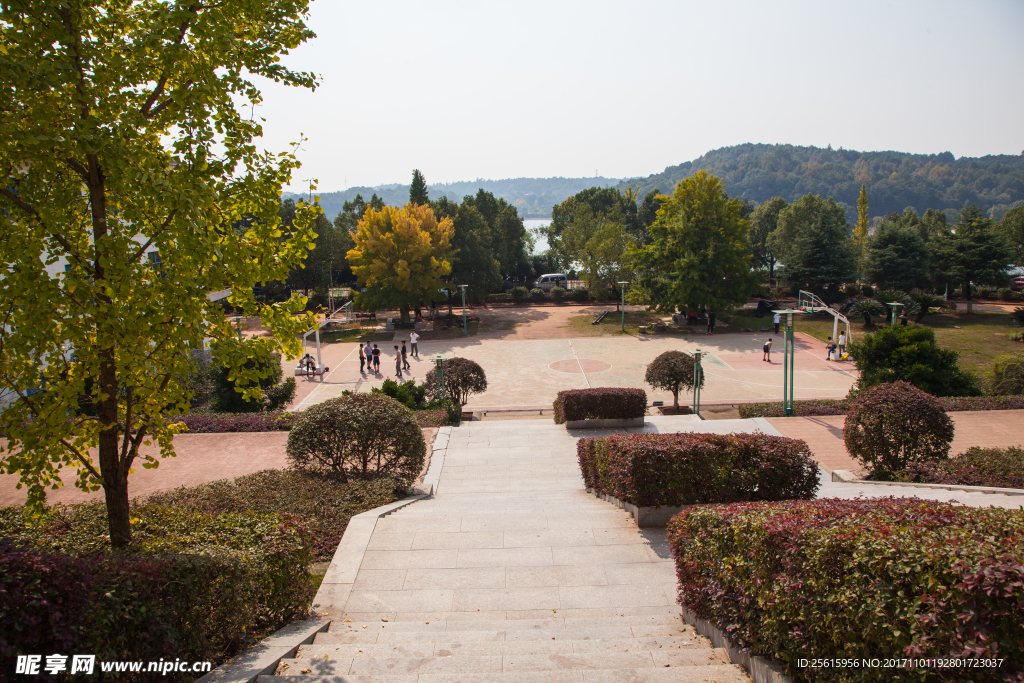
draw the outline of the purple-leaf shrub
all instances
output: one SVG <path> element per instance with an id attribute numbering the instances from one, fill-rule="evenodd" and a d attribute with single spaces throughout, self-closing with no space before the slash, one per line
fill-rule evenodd
<path id="1" fill-rule="evenodd" d="M 564 390 L 559 392 L 553 404 L 555 424 L 562 424 L 569 421 L 599 419 L 624 419 L 641 418 L 646 414 L 647 402 L 646 391 L 636 388 L 590 388 L 592 389 Z"/>

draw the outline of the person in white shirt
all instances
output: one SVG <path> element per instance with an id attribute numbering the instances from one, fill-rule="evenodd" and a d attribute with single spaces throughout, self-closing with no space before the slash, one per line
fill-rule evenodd
<path id="1" fill-rule="evenodd" d="M 410 350 L 412 356 L 418 359 L 418 341 L 421 336 L 414 331 L 410 335 Z"/>
<path id="2" fill-rule="evenodd" d="M 775 312 L 773 320 L 774 328 L 774 333 L 777 334 L 779 333 L 779 328 L 781 320 L 781 315 Z"/>
<path id="3" fill-rule="evenodd" d="M 838 347 L 840 360 L 842 360 L 843 354 L 845 353 L 846 343 L 846 338 L 845 333 L 840 333 L 838 337 L 837 343 Z"/>

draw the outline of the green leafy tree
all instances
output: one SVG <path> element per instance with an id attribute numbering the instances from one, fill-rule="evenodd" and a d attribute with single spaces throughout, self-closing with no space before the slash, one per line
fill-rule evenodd
<path id="1" fill-rule="evenodd" d="M 1024 206 L 1018 206 L 1008 211 L 999 223 L 999 227 L 1012 252 L 1012 263 L 1019 267 L 1024 266 Z"/>
<path id="2" fill-rule="evenodd" d="M 777 260 L 775 255 L 768 244 L 768 238 L 777 229 L 779 213 L 789 205 L 782 197 L 774 197 L 755 207 L 750 216 L 750 227 L 748 235 L 749 247 L 753 255 L 753 266 L 761 268 L 767 268 L 769 272 L 769 281 L 774 280 L 774 271 Z"/>
<path id="3" fill-rule="evenodd" d="M 450 280 L 453 286 L 448 288 L 450 292 L 456 292 L 459 284 L 467 285 L 467 297 L 480 298 L 497 289 L 501 283 L 500 266 L 491 247 L 490 227 L 481 213 L 471 203 L 456 204 L 444 196 L 431 204 L 436 216 L 440 218 L 451 218 L 453 225 L 453 233 L 452 244 L 455 250 Z"/>
<path id="4" fill-rule="evenodd" d="M 883 383 L 905 381 L 934 396 L 967 396 L 979 394 L 976 377 L 960 369 L 957 362 L 959 355 L 956 351 L 939 348 L 932 328 L 896 325 L 865 336 L 863 340 L 850 345 L 850 352 L 857 364 L 860 375 L 857 386 L 861 390 Z"/>
<path id="5" fill-rule="evenodd" d="M 650 231 L 653 243 L 635 252 L 633 268 L 639 284 L 650 295 L 652 306 L 659 311 L 696 310 L 703 308 L 720 311 L 746 303 L 755 284 L 750 267 L 751 256 L 747 242 L 749 223 L 740 217 L 742 204 L 739 200 L 729 198 L 719 178 L 702 171 L 678 184 L 671 198 L 665 200 Z"/>
<path id="6" fill-rule="evenodd" d="M 831 198 L 823 199 L 818 195 L 809 194 L 803 196 L 781 211 L 778 218 L 778 226 L 768 239 L 768 245 L 784 265 L 784 278 L 790 288 L 812 291 L 827 302 L 839 299 L 841 286 L 854 274 L 855 253 L 843 209 Z"/>
<path id="7" fill-rule="evenodd" d="M 555 249 L 558 260 L 563 263 L 570 264 L 579 269 L 579 276 L 586 281 L 587 288 L 593 292 L 602 292 L 622 281 L 629 278 L 630 271 L 627 254 L 635 245 L 635 239 L 627 232 L 622 214 L 618 207 L 607 213 L 594 214 L 585 204 L 575 206 L 571 223 L 562 233 Z"/>
<path id="8" fill-rule="evenodd" d="M 496 198 L 492 193 L 480 189 L 475 196 L 465 196 L 462 203 L 473 206 L 484 218 L 489 228 L 489 248 L 498 262 L 500 274 L 520 282 L 525 282 L 532 274 L 528 251 L 529 238 L 522 219 L 518 214 L 516 207 L 510 204 L 504 198 Z"/>
<path id="9" fill-rule="evenodd" d="M 868 241 L 865 249 L 861 271 L 864 278 L 882 288 L 909 291 L 914 288 L 926 286 L 930 280 L 930 255 L 925 242 L 914 228 L 901 226 L 887 220 L 882 222 Z"/>
<path id="10" fill-rule="evenodd" d="M 940 271 L 949 282 L 959 284 L 967 303 L 967 313 L 973 313 L 973 285 L 997 285 L 1005 281 L 1007 268 L 1012 260 L 1012 254 L 1002 234 L 994 227 L 989 219 L 984 218 L 980 209 L 972 204 L 961 210 L 956 228 L 938 236 L 934 242 L 933 255 Z"/>
<path id="11" fill-rule="evenodd" d="M 409 201 L 415 205 L 425 205 L 429 203 L 429 199 L 427 185 L 424 177 L 418 169 L 414 169 L 413 176 L 410 188 Z"/>
<path id="12" fill-rule="evenodd" d="M 252 74 L 299 87 L 314 87 L 315 77 L 282 67 L 280 57 L 314 35 L 305 25 L 306 0 L 223 1 L 210 4 L 153 0 L 70 2 L 19 2 L 0 5 L 3 46 L 0 50 L 0 171 L 7 180 L 0 192 L 0 260 L 7 270 L 0 284 L 0 382 L 20 396 L 0 413 L 0 431 L 6 433 L 2 471 L 19 475 L 32 507 L 43 503 L 46 488 L 61 485 L 61 466 L 77 467 L 77 487 L 104 491 L 111 545 L 118 549 L 130 544 L 128 477 L 138 463 L 156 468 L 159 458 L 139 452 L 143 443 L 157 442 L 161 458 L 173 455 L 172 436 L 184 426 L 164 417 L 188 408 L 189 396 L 184 382 L 193 354 L 207 339 L 246 398 L 260 397 L 259 369 L 245 365 L 252 355 L 282 349 L 291 356 L 299 355 L 298 333 L 312 321 L 291 316 L 305 304 L 299 297 L 276 305 L 257 305 L 252 294 L 256 282 L 284 279 L 315 239 L 313 207 L 298 208 L 287 238 L 282 240 L 278 200 L 296 165 L 293 155 L 259 153 L 253 143 L 263 132 L 235 103 L 260 103 L 260 92 L 247 78 Z M 208 293 L 231 288 L 231 304 L 261 318 L 273 336 L 242 340 Z M 79 410 L 85 396 L 96 411 Z"/>

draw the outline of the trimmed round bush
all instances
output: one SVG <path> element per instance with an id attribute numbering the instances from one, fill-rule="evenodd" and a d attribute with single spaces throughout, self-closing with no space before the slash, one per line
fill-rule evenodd
<path id="1" fill-rule="evenodd" d="M 302 412 L 290 431 L 287 446 L 287 456 L 292 466 L 299 470 L 337 477 L 344 481 L 354 478 L 390 476 L 402 487 L 408 488 L 419 475 L 423 465 L 426 449 L 422 433 L 411 411 L 395 400 L 382 394 L 354 393 L 325 401 Z"/>
<path id="2" fill-rule="evenodd" d="M 872 478 L 885 478 L 903 470 L 912 463 L 931 462 L 947 459 L 954 433 L 954 426 L 939 400 L 906 382 L 899 381 L 879 385 L 866 390 L 852 403 L 844 424 L 844 439 L 847 450 L 870 470 Z"/>
<path id="3" fill-rule="evenodd" d="M 544 291 L 539 288 L 532 288 L 529 294 L 531 301 L 535 302 L 539 302 L 544 300 Z"/>
<path id="4" fill-rule="evenodd" d="M 679 402 L 678 398 L 680 390 L 693 391 L 695 362 L 693 356 L 684 352 L 674 350 L 670 350 L 659 355 L 648 365 L 645 376 L 645 382 L 656 389 L 661 389 L 671 392 L 673 396 L 675 409 L 679 409 Z M 698 385 L 704 387 L 705 376 L 702 370 Z"/>
<path id="5" fill-rule="evenodd" d="M 557 303 L 562 301 L 566 295 L 566 289 L 557 286 L 551 289 L 550 294 L 553 301 Z"/>
<path id="6" fill-rule="evenodd" d="M 584 302 L 588 301 L 590 297 L 588 288 L 583 287 L 579 287 L 571 290 L 571 297 L 574 302 Z"/>
<path id="7" fill-rule="evenodd" d="M 432 368 L 427 374 L 424 385 L 428 396 L 435 400 L 450 400 L 461 406 L 465 405 L 472 394 L 485 392 L 487 388 L 487 382 L 484 370 L 478 363 L 469 359 L 460 357 L 453 357 L 442 361 L 444 395 L 441 395 L 441 388 L 437 376 L 437 367 Z"/>
<path id="8" fill-rule="evenodd" d="M 1017 395 L 1024 394 L 1024 354 L 1008 354 L 996 358 L 992 363 L 987 381 L 987 388 L 991 394 L 1000 395 Z"/>
<path id="9" fill-rule="evenodd" d="M 526 287 L 522 286 L 516 286 L 510 291 L 513 302 L 519 303 L 523 302 L 527 300 L 529 296 L 529 291 Z"/>

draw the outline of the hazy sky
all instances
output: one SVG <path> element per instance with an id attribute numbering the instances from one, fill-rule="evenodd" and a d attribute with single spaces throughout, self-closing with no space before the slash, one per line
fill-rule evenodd
<path id="1" fill-rule="evenodd" d="M 319 36 L 285 58 L 289 67 L 317 72 L 323 83 L 314 93 L 264 83 L 265 148 L 279 152 L 304 133 L 300 169 L 290 189 L 302 190 L 305 178 L 318 178 L 321 192 L 394 182 L 408 183 L 413 168 L 421 169 L 429 182 L 532 176 L 645 176 L 720 147 L 749 141 L 927 153 L 950 151 L 955 155 L 1020 154 L 1024 146 L 1024 1 L 892 2 L 597 2 L 351 2 L 316 0 L 308 23 Z"/>

